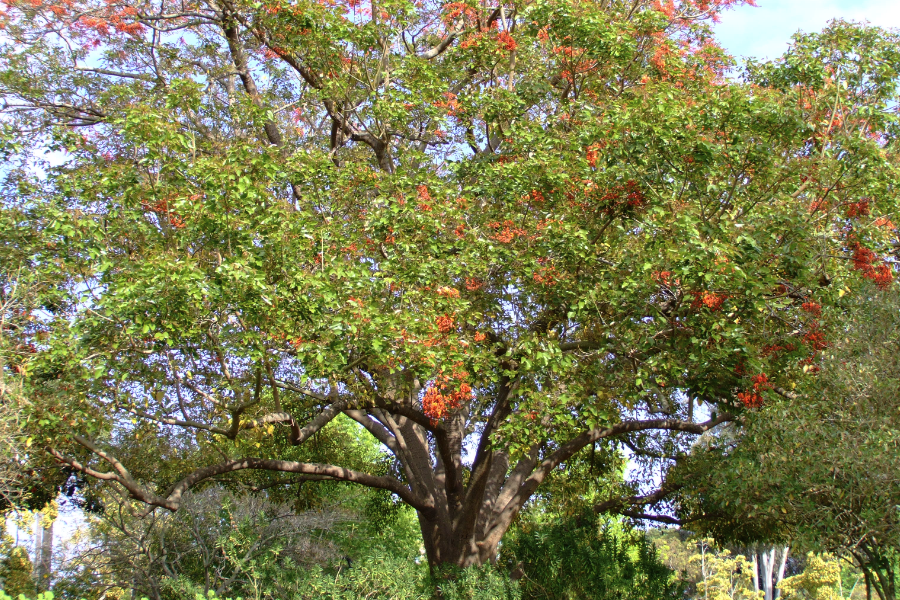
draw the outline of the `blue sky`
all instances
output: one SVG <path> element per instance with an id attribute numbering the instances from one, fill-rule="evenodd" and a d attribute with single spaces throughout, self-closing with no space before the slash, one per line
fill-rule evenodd
<path id="1" fill-rule="evenodd" d="M 900 28 L 900 0 L 757 0 L 758 7 L 742 6 L 725 13 L 715 30 L 721 44 L 738 59 L 742 57 L 774 58 L 781 55 L 787 47 L 792 35 L 799 30 L 810 32 L 820 30 L 833 18 L 868 22 L 873 25 Z"/>

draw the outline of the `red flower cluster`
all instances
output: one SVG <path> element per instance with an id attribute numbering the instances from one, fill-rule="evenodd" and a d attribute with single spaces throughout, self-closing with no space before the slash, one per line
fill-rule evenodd
<path id="1" fill-rule="evenodd" d="M 596 166 L 598 155 L 598 151 L 602 149 L 606 145 L 601 143 L 595 143 L 587 147 L 586 154 L 586 158 L 588 163 L 590 167 L 595 168 Z"/>
<path id="2" fill-rule="evenodd" d="M 461 405 L 463 401 L 471 397 L 472 389 L 467 383 L 462 383 L 457 390 L 445 395 L 440 391 L 446 387 L 446 384 L 434 385 L 428 387 L 422 401 L 423 407 L 423 413 L 434 423 L 446 416 L 450 410 L 456 409 Z"/>
<path id="3" fill-rule="evenodd" d="M 819 200 L 815 200 L 810 203 L 808 209 L 810 213 L 814 213 L 818 211 L 824 211 L 828 209 L 829 205 L 827 201 L 823 199 Z"/>
<path id="4" fill-rule="evenodd" d="M 737 395 L 738 400 L 747 408 L 760 408 L 765 400 L 760 393 L 773 387 L 765 373 L 761 373 L 751 378 L 753 390 L 749 391 L 739 392 Z"/>
<path id="5" fill-rule="evenodd" d="M 75 21 L 74 26 L 81 29 L 91 29 L 101 35 L 106 36 L 110 34 L 109 26 L 111 23 L 118 32 L 136 36 L 140 34 L 144 31 L 144 27 L 140 22 L 125 20 L 130 18 L 134 18 L 139 12 L 133 7 L 128 6 L 117 12 L 108 15 L 108 20 L 103 18 L 83 15 Z M 51 7 L 51 11 L 58 16 L 64 16 L 68 11 L 63 7 Z"/>
<path id="6" fill-rule="evenodd" d="M 813 330 L 804 335 L 803 339 L 806 344 L 816 351 L 823 350 L 828 347 L 828 343 L 825 338 L 824 334 L 817 330 Z"/>
<path id="7" fill-rule="evenodd" d="M 601 202 L 610 203 L 614 206 L 623 205 L 635 208 L 640 207 L 645 203 L 645 195 L 641 190 L 638 183 L 633 180 L 629 180 L 623 185 L 616 186 L 607 191 L 605 195 L 600 198 Z"/>
<path id="8" fill-rule="evenodd" d="M 510 52 L 515 51 L 517 47 L 517 44 L 513 37 L 510 35 L 508 31 L 501 31 L 497 36 L 498 49 Z"/>
<path id="9" fill-rule="evenodd" d="M 167 200 L 163 199 L 151 204 L 147 202 L 142 202 L 141 205 L 144 210 L 155 213 L 166 218 L 171 226 L 177 229 L 185 227 L 185 222 L 180 216 L 169 208 Z"/>
<path id="10" fill-rule="evenodd" d="M 437 294 L 443 297 L 450 298 L 457 298 L 460 296 L 460 292 L 456 289 L 451 287 L 445 286 L 440 287 L 435 290 Z"/>
<path id="11" fill-rule="evenodd" d="M 750 392 L 739 392 L 737 395 L 738 400 L 747 408 L 758 408 L 762 406 L 763 402 L 762 396 L 756 393 Z"/>
<path id="12" fill-rule="evenodd" d="M 493 229 L 499 230 L 496 234 L 492 235 L 491 238 L 501 243 L 510 243 L 516 236 L 525 235 L 527 232 L 523 229 L 515 227 L 513 221 L 507 219 L 502 225 L 498 222 L 489 223 L 488 226 Z"/>
<path id="13" fill-rule="evenodd" d="M 450 376 L 444 375 L 438 376 L 433 384 L 429 385 L 423 397 L 423 413 L 434 423 L 444 417 L 449 411 L 457 408 L 465 402 L 471 399 L 473 391 L 471 386 L 464 381 L 470 374 L 459 369 L 461 363 L 457 363 L 457 367 Z M 451 382 L 461 382 L 457 385 L 451 385 Z M 447 391 L 455 387 L 453 391 Z"/>
<path id="14" fill-rule="evenodd" d="M 847 206 L 846 216 L 849 218 L 853 218 L 859 216 L 865 216 L 870 215 L 869 202 L 864 200 L 859 202 L 851 203 Z"/>
<path id="15" fill-rule="evenodd" d="M 854 269 L 862 272 L 864 278 L 874 281 L 880 289 L 887 289 L 891 284 L 893 280 L 893 272 L 890 266 L 883 262 L 876 266 L 872 264 L 878 259 L 876 254 L 871 250 L 862 246 L 858 243 L 854 242 L 852 246 L 853 250 L 852 260 Z"/>
<path id="16" fill-rule="evenodd" d="M 417 198 L 419 203 L 418 205 L 421 210 L 426 211 L 430 211 L 431 207 L 429 203 L 432 199 L 430 193 L 426 185 L 418 185 L 417 188 Z"/>
<path id="17" fill-rule="evenodd" d="M 430 418 L 434 422 L 438 421 L 446 415 L 448 411 L 447 400 L 436 387 L 432 386 L 427 389 L 422 401 L 424 414 Z"/>
<path id="18" fill-rule="evenodd" d="M 695 297 L 691 305 L 691 309 L 696 311 L 697 310 L 704 306 L 714 312 L 720 310 L 724 302 L 729 296 L 725 294 L 719 294 L 707 291 L 695 291 L 690 293 Z"/>
<path id="19" fill-rule="evenodd" d="M 652 280 L 667 286 L 671 284 L 671 278 L 673 273 L 670 271 L 654 271 L 651 275 Z"/>
<path id="20" fill-rule="evenodd" d="M 776 355 L 782 351 L 793 352 L 798 348 L 793 344 L 789 343 L 783 346 L 776 344 L 766 345 L 761 348 L 760 353 L 762 357 L 766 357 Z"/>
<path id="21" fill-rule="evenodd" d="M 475 291 L 483 287 L 483 283 L 480 279 L 476 278 L 466 278 L 465 283 L 466 289 L 469 291 Z"/>
<path id="22" fill-rule="evenodd" d="M 765 373 L 761 373 L 755 376 L 750 379 L 753 385 L 754 391 L 759 392 L 769 389 L 773 387 Z"/>
<path id="23" fill-rule="evenodd" d="M 461 112 L 456 94 L 449 92 L 444 92 L 445 100 L 433 102 L 435 107 L 448 109 L 447 110 L 448 115 L 455 116 Z"/>
<path id="24" fill-rule="evenodd" d="M 460 17 L 464 17 L 466 19 L 473 19 L 477 17 L 477 11 L 473 8 L 469 6 L 464 2 L 451 2 L 443 6 L 444 14 L 443 20 L 448 25 L 452 25 L 454 21 Z"/>
<path id="25" fill-rule="evenodd" d="M 436 323 L 438 327 L 439 333 L 446 334 L 453 330 L 454 324 L 454 319 L 450 316 L 446 314 L 437 318 Z"/>
<path id="26" fill-rule="evenodd" d="M 533 280 L 540 285 L 551 286 L 555 285 L 559 278 L 559 274 L 554 267 L 543 267 L 533 273 Z"/>
<path id="27" fill-rule="evenodd" d="M 807 312 L 817 317 L 821 316 L 821 305 L 813 301 L 809 301 L 802 304 L 802 309 Z"/>

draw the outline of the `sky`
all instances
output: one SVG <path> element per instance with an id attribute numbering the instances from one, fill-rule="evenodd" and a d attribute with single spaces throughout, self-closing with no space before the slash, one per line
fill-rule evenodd
<path id="1" fill-rule="evenodd" d="M 719 41 L 729 53 L 739 59 L 744 57 L 767 58 L 776 58 L 785 51 L 792 35 L 798 31 L 811 32 L 822 30 L 830 20 L 836 18 L 869 23 L 876 26 L 900 28 L 900 0 L 757 0 L 757 7 L 744 5 L 726 12 L 715 27 Z"/>

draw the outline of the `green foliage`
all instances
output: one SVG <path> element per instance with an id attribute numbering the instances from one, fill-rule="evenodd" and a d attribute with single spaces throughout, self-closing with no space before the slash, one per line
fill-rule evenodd
<path id="1" fill-rule="evenodd" d="M 590 511 L 576 517 L 558 517 L 546 523 L 528 523 L 517 526 L 504 543 L 501 556 L 512 569 L 520 570 L 523 598 L 558 600 L 574 598 L 597 600 L 657 600 L 682 598 L 683 590 L 674 573 L 660 562 L 655 548 L 641 531 L 626 532 L 614 521 L 603 521 Z"/>
<path id="2" fill-rule="evenodd" d="M 0 588 L 15 598 L 21 595 L 32 596 L 36 590 L 33 574 L 33 566 L 26 549 L 20 546 L 15 546 L 5 553 L 0 564 Z"/>
<path id="3" fill-rule="evenodd" d="M 26 595 L 21 593 L 17 595 L 9 595 L 6 590 L 0 589 L 0 600 L 54 600 L 54 594 L 49 591 L 39 593 L 33 596 Z"/>

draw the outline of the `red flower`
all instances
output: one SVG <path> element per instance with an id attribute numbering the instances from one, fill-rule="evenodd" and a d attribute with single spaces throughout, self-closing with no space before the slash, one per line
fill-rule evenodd
<path id="1" fill-rule="evenodd" d="M 764 400 L 759 394 L 750 392 L 741 392 L 737 394 L 738 400 L 747 408 L 758 408 L 762 406 Z"/>
<path id="2" fill-rule="evenodd" d="M 854 242 L 851 246 L 853 250 L 852 260 L 854 269 L 862 272 L 864 278 L 874 281 L 880 289 L 887 289 L 891 284 L 893 280 L 893 272 L 890 266 L 883 262 L 877 266 L 872 265 L 879 257 L 871 250 L 862 246 L 858 243 Z"/>
<path id="3" fill-rule="evenodd" d="M 804 336 L 803 340 L 814 350 L 823 350 L 829 346 L 823 334 L 819 331 L 811 331 Z"/>
<path id="4" fill-rule="evenodd" d="M 807 312 L 817 317 L 821 316 L 821 305 L 815 302 L 810 301 L 802 304 L 802 309 Z"/>
<path id="5" fill-rule="evenodd" d="M 768 380 L 767 376 L 764 372 L 758 375 L 751 378 L 753 385 L 754 390 L 758 392 L 773 388 L 772 384 Z"/>
<path id="6" fill-rule="evenodd" d="M 705 291 L 699 292 L 691 292 L 694 298 L 690 307 L 694 310 L 699 310 L 703 305 L 714 312 L 720 310 L 724 302 L 728 297 L 728 295 Z"/>
<path id="7" fill-rule="evenodd" d="M 513 37 L 510 35 L 508 31 L 502 31 L 497 35 L 498 48 L 510 52 L 515 51 L 517 47 L 517 44 Z"/>
<path id="8" fill-rule="evenodd" d="M 651 275 L 652 279 L 664 285 L 670 285 L 672 273 L 671 271 L 654 271 Z"/>
<path id="9" fill-rule="evenodd" d="M 435 386 L 428 386 L 422 402 L 423 408 L 423 413 L 430 418 L 432 422 L 436 422 L 448 413 L 448 408 L 446 399 Z"/>
<path id="10" fill-rule="evenodd" d="M 828 210 L 829 206 L 827 201 L 823 199 L 819 200 L 815 200 L 811 202 L 808 209 L 810 213 L 814 213 L 819 211 L 823 211 Z"/>
<path id="11" fill-rule="evenodd" d="M 848 204 L 847 209 L 846 216 L 849 218 L 860 216 L 865 216 L 870 215 L 869 202 L 865 200 L 857 202 Z"/>
<path id="12" fill-rule="evenodd" d="M 437 318 L 436 322 L 438 326 L 440 333 L 447 334 L 453 329 L 454 325 L 454 319 L 448 315 L 444 315 Z"/>

